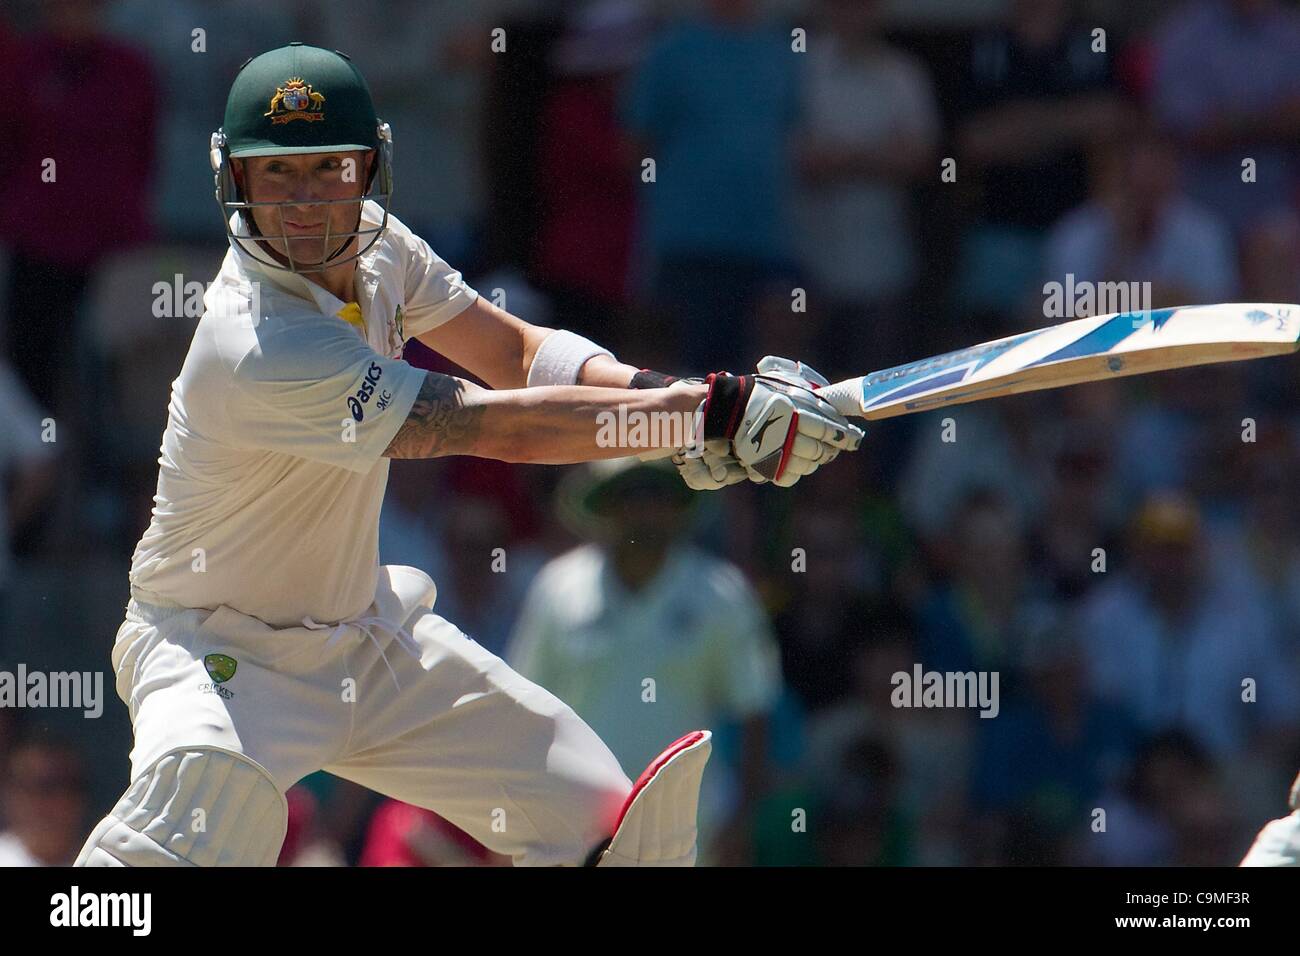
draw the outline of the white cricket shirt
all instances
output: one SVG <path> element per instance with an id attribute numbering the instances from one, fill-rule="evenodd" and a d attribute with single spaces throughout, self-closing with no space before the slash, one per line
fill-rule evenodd
<path id="1" fill-rule="evenodd" d="M 563 699 L 594 729 L 633 778 L 671 741 L 692 730 L 713 727 L 720 721 L 739 721 L 772 709 L 781 691 L 779 650 L 762 604 L 738 568 L 688 545 L 675 548 L 655 578 L 640 591 L 630 594 L 616 577 L 605 552 L 589 543 L 551 561 L 533 581 L 506 658 L 515 670 Z"/>
<path id="2" fill-rule="evenodd" d="M 426 373 L 400 360 L 403 341 L 443 324 L 470 306 L 478 294 L 421 239 L 391 215 L 385 235 L 358 260 L 354 292 L 360 313 L 312 282 L 264 265 L 234 243 L 204 300 L 205 307 L 180 374 L 173 384 L 151 523 L 135 550 L 130 576 L 133 597 L 151 603 L 215 609 L 222 604 L 276 626 L 299 626 L 305 616 L 326 624 L 364 612 L 374 597 L 378 564 L 378 521 L 389 465 L 382 455 L 411 408 Z M 380 222 L 383 209 L 367 200 L 361 217 L 368 225 Z"/>

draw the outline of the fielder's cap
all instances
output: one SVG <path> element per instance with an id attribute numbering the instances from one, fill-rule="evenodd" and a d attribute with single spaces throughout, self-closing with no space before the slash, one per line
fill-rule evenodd
<path id="1" fill-rule="evenodd" d="M 317 153 L 373 149 L 378 147 L 377 116 L 368 85 L 358 69 L 345 54 L 296 42 L 251 58 L 239 71 L 230 90 L 224 116 L 223 128 L 230 157 Z"/>
<path id="2" fill-rule="evenodd" d="M 606 522 L 608 506 L 615 501 L 644 495 L 664 499 L 686 510 L 693 505 L 697 497 L 684 482 L 668 457 L 644 462 L 634 456 L 596 461 L 571 471 L 560 485 L 558 499 L 560 517 L 573 530 L 583 535 Z"/>

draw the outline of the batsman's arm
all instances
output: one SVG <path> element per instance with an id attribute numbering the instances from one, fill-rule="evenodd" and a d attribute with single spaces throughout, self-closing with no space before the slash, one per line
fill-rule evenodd
<path id="1" fill-rule="evenodd" d="M 640 369 L 617 360 L 607 355 L 595 355 L 582 366 L 579 382 L 585 386 L 625 388 Z"/>
<path id="2" fill-rule="evenodd" d="M 617 421 L 635 421 L 631 414 L 682 416 L 681 423 L 689 423 L 708 392 L 707 385 L 678 382 L 670 388 L 642 390 L 586 386 L 546 386 L 510 389 L 485 389 L 453 376 L 429 371 L 411 409 L 384 453 L 388 458 L 430 458 L 451 455 L 469 455 L 519 463 L 564 464 L 627 456 L 681 444 L 678 428 L 643 429 L 647 438 L 662 438 L 667 444 L 652 443 L 636 447 L 601 441 L 606 412 Z"/>
<path id="3" fill-rule="evenodd" d="M 424 345 L 438 352 L 480 378 L 494 389 L 521 389 L 527 384 L 530 367 L 543 341 L 556 330 L 548 327 L 533 325 L 480 297 L 461 313 L 446 323 L 416 337 Z M 619 362 L 607 354 L 593 355 L 583 365 L 577 382 L 582 385 L 625 388 L 639 369 Z"/>

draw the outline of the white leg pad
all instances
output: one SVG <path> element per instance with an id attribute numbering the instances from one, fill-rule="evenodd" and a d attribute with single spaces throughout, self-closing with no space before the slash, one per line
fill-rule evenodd
<path id="1" fill-rule="evenodd" d="M 1294 811 L 1288 816 L 1270 822 L 1262 829 L 1241 863 L 1241 867 L 1271 867 L 1300 866 L 1300 775 L 1298 775 L 1291 789 L 1289 804 Z"/>
<path id="2" fill-rule="evenodd" d="M 170 752 L 156 762 L 150 770 L 135 780 L 109 814 L 94 828 L 74 866 L 274 866 L 287 829 L 287 801 L 266 771 L 251 759 L 230 752 L 205 748 Z"/>
<path id="3" fill-rule="evenodd" d="M 697 854 L 697 813 L 700 784 L 711 750 L 711 731 L 694 731 L 673 743 L 649 765 L 636 782 L 625 803 L 612 839 L 599 861 L 597 866 L 694 866 Z"/>
<path id="4" fill-rule="evenodd" d="M 1296 811 L 1286 817 L 1271 821 L 1262 829 L 1241 863 L 1241 867 L 1269 867 L 1300 866 L 1300 811 Z"/>

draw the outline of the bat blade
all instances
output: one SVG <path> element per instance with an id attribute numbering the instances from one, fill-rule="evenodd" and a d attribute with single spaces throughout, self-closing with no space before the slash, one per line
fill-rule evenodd
<path id="1" fill-rule="evenodd" d="M 958 404 L 1042 389 L 1178 368 L 1285 354 L 1300 348 L 1300 306 L 1291 304 L 1237 303 L 1118 313 L 1075 320 L 890 368 L 824 388 L 820 393 L 844 414 L 878 420 Z"/>

